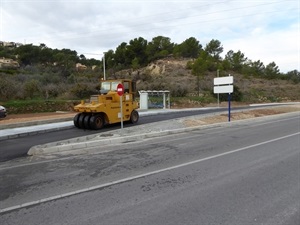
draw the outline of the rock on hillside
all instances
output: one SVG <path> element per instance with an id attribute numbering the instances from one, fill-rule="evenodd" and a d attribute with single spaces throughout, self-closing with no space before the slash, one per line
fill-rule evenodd
<path id="1" fill-rule="evenodd" d="M 191 74 L 191 70 L 186 68 L 187 63 L 191 59 L 178 59 L 169 58 L 156 61 L 143 68 L 136 70 L 124 70 L 117 73 L 115 75 L 113 78 L 119 78 L 124 77 L 133 79 L 137 81 L 137 88 L 140 90 L 167 90 L 171 91 L 172 96 L 182 96 L 190 92 L 195 91 L 196 87 L 196 83 L 197 77 Z"/>

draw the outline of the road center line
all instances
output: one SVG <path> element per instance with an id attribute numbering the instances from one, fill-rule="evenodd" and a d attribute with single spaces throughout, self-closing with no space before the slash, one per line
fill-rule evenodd
<path id="1" fill-rule="evenodd" d="M 186 166 L 194 164 L 208 160 L 216 158 L 245 150 L 259 146 L 274 142 L 291 137 L 295 136 L 300 134 L 300 132 L 297 132 L 292 134 L 273 139 L 244 147 L 223 153 L 196 160 L 170 167 L 138 175 L 129 177 L 115 181 L 110 182 L 103 184 L 90 187 L 71 192 L 66 193 L 46 198 L 17 205 L 1 209 L 0 208 L 0 213 L 4 213 L 23 208 L 32 206 L 67 197 L 99 189 L 126 182 L 130 181 L 144 177 L 168 171 Z"/>

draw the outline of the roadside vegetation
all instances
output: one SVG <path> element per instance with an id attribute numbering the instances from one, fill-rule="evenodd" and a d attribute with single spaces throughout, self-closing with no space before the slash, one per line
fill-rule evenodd
<path id="1" fill-rule="evenodd" d="M 173 43 L 169 37 L 158 36 L 149 41 L 141 37 L 122 43 L 114 50 L 110 50 L 105 53 L 106 78 L 129 78 L 137 81 L 137 90 L 170 90 L 172 98 L 171 103 L 175 105 L 188 102 L 197 106 L 216 102 L 217 96 L 212 93 L 213 87 L 213 77 L 222 76 L 234 75 L 234 93 L 232 97 L 232 101 L 249 102 L 260 102 L 293 101 L 300 99 L 300 71 L 292 70 L 286 73 L 281 73 L 275 62 L 265 64 L 259 60 L 250 60 L 240 51 L 235 52 L 230 49 L 222 59 L 223 47 L 220 41 L 213 39 L 203 47 L 197 39 L 191 37 L 179 44 Z M 84 55 L 79 55 L 75 50 L 65 49 L 52 49 L 43 44 L 39 46 L 28 44 L 26 45 L 5 47 L 0 45 L 0 58 L 8 58 L 17 61 L 21 67 L 1 66 L 0 71 L 0 104 L 6 106 L 10 112 L 16 113 L 54 111 L 59 110 L 69 110 L 81 99 L 86 99 L 92 94 L 98 93 L 100 79 L 104 78 L 103 67 L 103 60 L 89 59 Z M 227 101 L 227 95 L 219 95 L 221 101 Z"/>

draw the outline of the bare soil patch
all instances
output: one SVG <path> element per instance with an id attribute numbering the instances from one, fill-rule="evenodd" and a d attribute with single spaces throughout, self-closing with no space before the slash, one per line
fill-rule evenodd
<path id="1" fill-rule="evenodd" d="M 230 120 L 233 121 L 247 119 L 266 116 L 293 112 L 300 112 L 300 105 L 293 105 L 291 106 L 287 106 L 270 108 L 262 109 L 257 109 L 245 111 L 231 113 L 231 115 Z M 222 115 L 218 115 L 196 119 L 188 119 L 184 121 L 184 124 L 189 127 L 203 125 L 216 123 L 227 122 L 228 120 L 228 114 L 220 114 Z"/>

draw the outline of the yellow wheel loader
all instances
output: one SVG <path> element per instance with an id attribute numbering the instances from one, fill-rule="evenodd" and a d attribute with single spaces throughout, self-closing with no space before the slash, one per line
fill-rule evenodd
<path id="1" fill-rule="evenodd" d="M 124 121 L 129 121 L 132 123 L 137 123 L 139 119 L 139 115 L 137 111 L 138 107 L 138 103 L 135 99 L 136 93 L 136 83 L 128 79 L 122 79 L 120 80 L 101 80 L 100 89 L 100 94 L 91 96 L 89 102 L 84 102 L 82 99 L 81 103 L 75 106 L 74 109 L 79 114 L 76 114 L 73 120 L 76 127 L 82 129 L 91 129 L 96 130 L 101 129 L 104 125 L 109 124 L 117 123 L 121 122 L 121 114 Z M 120 94 L 120 90 L 116 90 L 121 83 L 122 88 L 123 86 L 122 94 Z M 122 98 L 122 107 L 121 104 L 120 98 Z M 122 114 L 121 112 L 121 108 L 122 108 Z"/>

